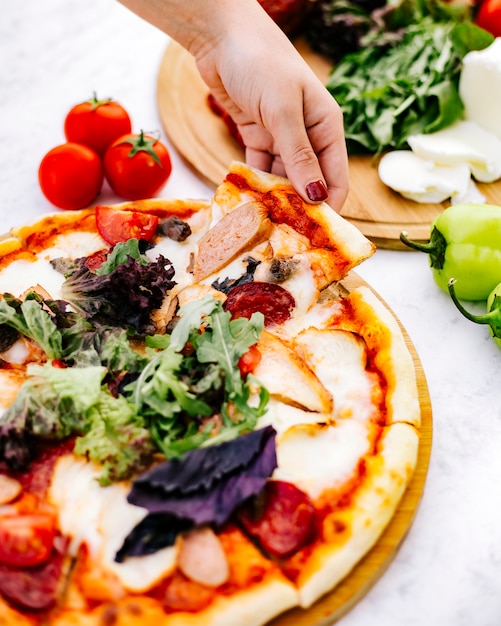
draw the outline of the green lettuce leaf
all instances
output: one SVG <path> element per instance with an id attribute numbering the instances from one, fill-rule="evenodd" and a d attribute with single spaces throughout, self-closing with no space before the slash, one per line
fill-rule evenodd
<path id="1" fill-rule="evenodd" d="M 102 381 L 106 373 L 106 369 L 101 366 L 94 366 L 83 368 L 74 367 L 70 368 L 62 368 L 54 367 L 49 364 L 42 365 L 44 366 L 34 365 L 28 366 L 27 371 L 28 375 L 46 379 L 53 387 L 57 395 L 64 400 L 69 400 L 72 402 L 76 412 L 83 413 L 89 409 L 89 407 L 96 403 L 100 394 Z"/>
<path id="2" fill-rule="evenodd" d="M 22 302 L 6 294 L 0 300 L 0 324 L 5 324 L 15 329 L 24 336 L 33 340 L 41 347 L 50 359 L 57 359 L 62 357 L 62 336 L 49 314 L 43 307 L 36 294 L 30 295 Z"/>
<path id="3" fill-rule="evenodd" d="M 140 246 L 140 241 L 134 237 L 124 242 L 118 242 L 110 253 L 100 267 L 95 270 L 95 274 L 100 275 L 105 275 L 109 274 L 113 271 L 120 265 L 126 264 L 129 257 L 136 260 L 139 265 L 148 265 L 150 261 L 142 249 L 145 246 Z"/>
<path id="4" fill-rule="evenodd" d="M 87 431 L 85 435 L 78 438 L 75 443 L 74 452 L 84 456 L 101 465 L 102 469 L 99 480 L 103 486 L 119 480 L 125 480 L 130 478 L 150 464 L 154 454 L 157 449 L 149 431 L 145 427 L 143 419 L 137 415 L 132 405 L 122 396 L 115 397 L 103 391 L 99 395 L 97 402 L 90 408 L 87 414 Z"/>

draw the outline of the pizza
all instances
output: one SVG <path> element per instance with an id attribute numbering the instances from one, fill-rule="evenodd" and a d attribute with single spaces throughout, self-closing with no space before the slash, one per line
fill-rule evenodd
<path id="1" fill-rule="evenodd" d="M 259 626 L 294 607 L 309 607 L 343 580 L 376 542 L 392 518 L 415 470 L 419 444 L 420 410 L 414 365 L 398 322 L 367 286 L 346 290 L 342 283 L 350 271 L 374 253 L 374 245 L 326 204 L 306 205 L 287 180 L 234 162 L 210 201 L 154 199 L 52 214 L 14 230 L 0 242 L 0 620 L 5 625 L 104 626 Z"/>

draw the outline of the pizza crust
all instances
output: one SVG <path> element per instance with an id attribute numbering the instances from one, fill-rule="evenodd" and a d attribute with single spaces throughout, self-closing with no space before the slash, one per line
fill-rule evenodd
<path id="1" fill-rule="evenodd" d="M 278 615 L 298 605 L 298 593 L 286 579 L 271 576 L 250 589 L 238 592 L 230 596 L 220 596 L 207 608 L 196 613 L 189 612 L 165 613 L 160 603 L 146 596 L 142 596 L 127 598 L 112 604 L 101 605 L 89 613 L 80 611 L 63 611 L 51 618 L 51 626 L 102 626 L 107 623 L 117 626 L 262 626 Z M 24 626 L 24 622 L 20 622 L 18 626 Z"/>
<path id="2" fill-rule="evenodd" d="M 335 587 L 360 561 L 377 541 L 393 516 L 415 468 L 418 453 L 419 435 L 415 428 L 407 424 L 393 424 L 386 428 L 380 442 L 377 455 L 367 457 L 367 477 L 353 499 L 349 507 L 336 510 L 324 519 L 322 531 L 324 542 L 314 550 L 312 555 L 304 565 L 297 580 L 301 607 L 307 608 L 323 595 Z"/>
<path id="3" fill-rule="evenodd" d="M 353 330 L 363 337 L 368 347 L 374 354 L 374 362 L 379 371 L 384 377 L 387 384 L 387 390 L 385 402 L 387 410 L 387 423 L 405 422 L 419 428 L 421 421 L 421 414 L 415 369 L 413 360 L 405 341 L 401 328 L 394 317 L 372 290 L 364 286 L 351 290 L 347 298 L 352 303 L 355 317 Z"/>
<path id="4" fill-rule="evenodd" d="M 266 204 L 271 197 L 274 203 L 286 214 L 291 212 L 293 206 L 301 206 L 300 212 L 305 216 L 316 239 L 309 241 L 307 245 L 311 263 L 317 282 L 317 288 L 322 289 L 334 281 L 344 278 L 349 271 L 371 256 L 375 251 L 375 246 L 353 225 L 338 214 L 325 202 L 313 205 L 303 201 L 286 178 L 254 169 L 243 163 L 235 161 L 230 165 L 226 179 L 217 187 L 213 202 L 225 215 L 242 204 L 254 200 L 262 201 Z M 231 182 L 236 177 L 246 181 L 247 186 L 241 189 Z M 275 218 L 269 214 L 272 223 Z"/>

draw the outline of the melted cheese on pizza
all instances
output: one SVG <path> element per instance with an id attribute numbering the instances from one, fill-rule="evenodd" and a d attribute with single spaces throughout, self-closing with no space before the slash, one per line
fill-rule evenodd
<path id="1" fill-rule="evenodd" d="M 372 417 L 379 417 L 378 409 L 374 401 L 378 398 L 377 387 L 377 380 L 366 371 L 367 363 L 367 355 L 365 343 L 360 337 L 349 332 L 340 330 L 323 330 L 311 328 L 299 334 L 294 343 L 317 376 L 332 395 L 335 400 L 335 415 L 336 419 L 345 418 L 351 418 L 368 422 Z"/>
<path id="2" fill-rule="evenodd" d="M 296 304 L 292 316 L 294 320 L 301 318 L 308 312 L 318 299 L 319 293 L 316 287 L 313 273 L 307 257 L 301 254 L 297 254 L 290 257 L 293 268 L 289 277 L 278 284 L 292 294 Z M 254 275 L 254 281 L 273 282 L 272 276 L 270 281 L 270 262 L 263 262 L 257 268 Z M 277 328 L 277 333 L 280 333 L 280 328 Z"/>
<path id="3" fill-rule="evenodd" d="M 85 231 L 77 232 L 71 231 L 67 231 L 55 237 L 50 248 L 44 250 L 38 254 L 39 258 L 52 259 L 63 257 L 74 259 L 81 257 L 88 256 L 99 250 L 109 247 L 97 232 Z"/>
<path id="4" fill-rule="evenodd" d="M 290 404 L 287 404 L 275 398 L 271 397 L 267 405 L 265 414 L 258 421 L 257 428 L 263 428 L 269 425 L 273 426 L 279 436 L 292 427 L 299 425 L 325 423 L 330 423 L 334 421 L 332 415 L 306 410 Z"/>
<path id="5" fill-rule="evenodd" d="M 59 298 L 61 293 L 61 287 L 64 281 L 64 276 L 53 268 L 48 259 L 35 257 L 33 261 L 28 261 L 24 259 L 19 259 L 13 262 L 0 271 L 0 293 L 9 293 L 18 298 L 23 292 L 37 284 L 41 284 L 54 300 Z"/>
<path id="6" fill-rule="evenodd" d="M 61 286 L 66 278 L 50 264 L 50 260 L 61 257 L 73 259 L 89 255 L 108 246 L 97 233 L 84 231 L 80 232 L 66 231 L 52 240 L 52 246 L 36 254 L 30 255 L 26 253 L 20 258 L 14 260 L 0 271 L 0 293 L 10 293 L 18 298 L 26 290 L 39 284 L 50 294 L 51 298 L 56 299 L 61 298 Z M 33 260 L 28 260 L 25 256 L 30 256 Z"/>
<path id="7" fill-rule="evenodd" d="M 360 459 L 372 450 L 373 444 L 371 437 L 372 429 L 359 421 L 341 420 L 333 424 L 304 424 L 291 427 L 277 438 L 277 452 L 278 466 L 272 477 L 276 479 L 291 482 L 308 494 L 314 500 L 321 496 L 324 491 L 338 487 L 347 482 L 355 473 Z"/>
<path id="8" fill-rule="evenodd" d="M 49 492 L 49 499 L 56 507 L 59 513 L 59 524 L 61 532 L 71 538 L 70 553 L 75 557 L 81 545 L 86 546 L 95 565 L 112 572 L 126 589 L 135 592 L 145 591 L 174 570 L 176 563 L 178 550 L 175 546 L 164 548 L 153 554 L 139 557 L 130 557 L 122 563 L 115 562 L 115 556 L 132 528 L 146 516 L 146 510 L 128 503 L 126 498 L 128 486 L 122 483 L 116 483 L 103 488 L 96 482 L 101 470 L 84 460 L 70 454 L 60 458 L 56 464 Z"/>

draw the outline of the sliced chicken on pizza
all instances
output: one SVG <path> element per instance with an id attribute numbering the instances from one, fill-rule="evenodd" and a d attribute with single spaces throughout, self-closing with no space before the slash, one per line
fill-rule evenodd
<path id="1" fill-rule="evenodd" d="M 224 180 L 217 188 L 212 203 L 224 214 L 228 214 L 242 205 L 251 202 L 258 202 L 264 205 L 273 228 L 269 238 L 273 251 L 273 256 L 288 258 L 301 254 L 306 256 L 313 274 L 315 286 L 320 289 L 346 276 L 348 272 L 373 254 L 375 247 L 358 229 L 342 218 L 325 203 L 312 205 L 303 201 L 287 179 L 253 169 L 240 162 L 232 163 Z"/>

